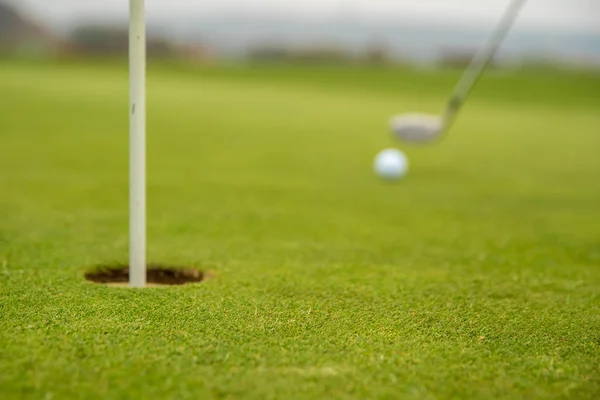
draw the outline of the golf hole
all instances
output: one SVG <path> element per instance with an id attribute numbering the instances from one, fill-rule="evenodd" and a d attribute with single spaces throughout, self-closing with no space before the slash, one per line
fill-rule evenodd
<path id="1" fill-rule="evenodd" d="M 179 286 L 189 284 L 202 282 L 208 278 L 208 274 L 204 271 L 195 268 L 148 264 L 146 274 L 148 287 L 165 286 Z M 129 287 L 129 265 L 115 265 L 113 266 L 101 266 L 84 274 L 85 279 L 93 283 L 102 284 L 109 286 L 124 287 Z"/>

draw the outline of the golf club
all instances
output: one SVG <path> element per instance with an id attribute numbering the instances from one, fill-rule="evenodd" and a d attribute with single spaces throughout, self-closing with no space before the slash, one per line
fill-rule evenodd
<path id="1" fill-rule="evenodd" d="M 491 35 L 488 42 L 472 59 L 452 93 L 441 116 L 415 113 L 408 113 L 392 117 L 390 121 L 390 128 L 396 138 L 413 143 L 423 143 L 435 140 L 448 130 L 465 100 L 479 79 L 515 20 L 526 0 L 512 0 L 496 28 Z"/>

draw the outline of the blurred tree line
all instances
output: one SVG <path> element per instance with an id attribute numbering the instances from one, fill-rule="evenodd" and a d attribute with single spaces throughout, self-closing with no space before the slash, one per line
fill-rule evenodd
<path id="1" fill-rule="evenodd" d="M 282 62 L 314 64 L 355 64 L 384 65 L 392 63 L 398 64 L 399 60 L 392 60 L 384 46 L 377 44 L 369 45 L 363 52 L 351 51 L 340 46 L 332 45 L 318 45 L 297 47 L 284 45 L 262 44 L 250 48 L 246 54 L 246 58 L 251 61 L 258 62 Z"/>
<path id="2" fill-rule="evenodd" d="M 75 28 L 66 35 L 58 35 L 44 25 L 33 20 L 19 12 L 17 8 L 0 0 L 0 55 L 4 57 L 21 58 L 66 58 L 89 57 L 126 57 L 129 49 L 129 35 L 127 26 L 111 25 L 82 25 Z M 202 45 L 177 45 L 164 36 L 149 34 L 147 40 L 147 54 L 149 58 L 183 58 L 196 61 L 203 61 L 210 58 L 210 51 Z"/>
<path id="3" fill-rule="evenodd" d="M 9 3 L 4 0 L 0 0 L 0 57 L 37 59 L 93 57 L 126 57 L 129 49 L 129 34 L 127 25 L 79 25 L 65 35 L 58 35 L 50 29 L 26 16 L 15 6 L 18 2 Z M 248 49 L 243 56 L 247 61 L 261 63 L 329 64 L 396 65 L 411 65 L 415 63 L 415 59 L 393 57 L 384 43 L 373 40 L 361 49 L 357 48 L 350 49 L 336 44 L 316 43 L 311 45 L 295 46 L 284 44 L 260 43 Z M 150 31 L 147 38 L 147 56 L 151 59 L 175 59 L 203 63 L 210 62 L 216 57 L 211 49 L 201 44 L 185 45 L 175 43 L 165 36 Z M 472 48 L 441 48 L 430 66 L 445 68 L 465 68 L 470 62 L 476 49 Z M 560 67 L 557 57 L 534 58 L 530 57 L 512 63 L 520 68 L 549 69 Z M 587 64 L 582 61 L 581 65 L 570 65 L 567 67 L 585 68 Z M 490 67 L 507 67 L 506 63 L 502 64 L 495 62 Z"/>

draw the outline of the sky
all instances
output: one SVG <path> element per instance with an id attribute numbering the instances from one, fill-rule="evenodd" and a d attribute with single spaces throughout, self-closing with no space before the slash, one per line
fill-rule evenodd
<path id="1" fill-rule="evenodd" d="M 145 0 L 149 20 L 175 19 L 179 16 L 199 15 L 197 17 L 208 17 L 216 13 L 232 11 L 258 14 L 281 13 L 312 18 L 344 16 L 355 19 L 383 16 L 390 17 L 396 16 L 426 23 L 463 24 L 492 24 L 496 22 L 508 4 L 510 0 L 276 0 Z M 600 0 L 529 0 L 525 5 L 515 27 L 521 27 L 529 29 L 545 29 L 600 34 Z M 127 19 L 129 0 L 8 0 L 16 3 L 32 12 L 40 18 L 58 22 L 71 22 L 83 19 L 100 18 L 110 18 Z"/>

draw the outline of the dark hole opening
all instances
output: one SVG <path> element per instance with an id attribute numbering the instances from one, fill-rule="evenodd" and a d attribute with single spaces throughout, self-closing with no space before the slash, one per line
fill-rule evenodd
<path id="1" fill-rule="evenodd" d="M 161 285 L 181 285 L 202 282 L 206 277 L 206 273 L 196 268 L 181 267 L 153 264 L 147 265 L 147 283 Z M 129 265 L 114 265 L 112 266 L 102 266 L 98 267 L 93 271 L 88 272 L 84 275 L 86 280 L 96 283 L 105 284 L 124 284 L 129 282 Z"/>

